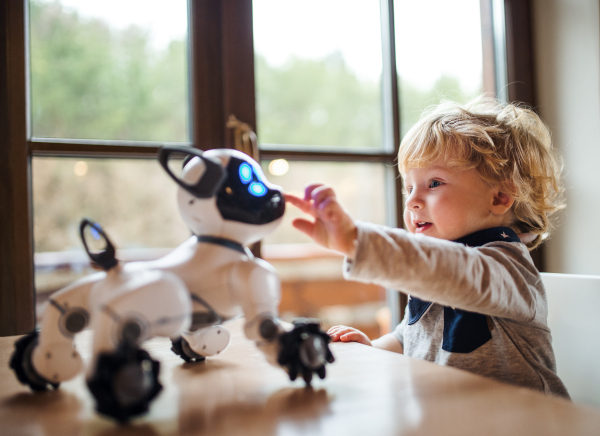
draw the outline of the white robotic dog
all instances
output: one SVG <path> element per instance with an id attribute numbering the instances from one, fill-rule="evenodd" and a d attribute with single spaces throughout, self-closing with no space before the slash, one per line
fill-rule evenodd
<path id="1" fill-rule="evenodd" d="M 270 264 L 253 256 L 247 246 L 269 234 L 279 225 L 285 209 L 285 202 L 280 189 L 268 183 L 257 163 L 241 152 L 227 149 L 203 151 L 186 147 L 165 147 L 160 150 L 159 162 L 179 187 L 177 197 L 180 213 L 194 235 L 166 256 L 155 261 L 120 264 L 115 257 L 114 247 L 100 226 L 87 218 L 81 222 L 80 231 L 85 248 L 92 261 L 106 270 L 78 281 L 54 294 L 43 313 L 41 329 L 18 339 L 10 363 L 19 380 L 35 391 L 46 390 L 74 377 L 83 370 L 83 362 L 74 345 L 74 336 L 89 326 L 94 332 L 92 361 L 87 370 L 87 384 L 95 398 L 97 411 L 123 422 L 145 412 L 162 387 L 158 380 L 160 363 L 152 358 L 141 346 L 145 340 L 158 336 L 166 336 L 172 339 L 172 350 L 186 361 L 198 361 L 222 352 L 229 343 L 230 333 L 222 324 L 228 320 L 243 315 L 246 320 L 244 330 L 247 337 L 255 342 L 272 364 L 284 367 L 292 381 L 300 374 L 309 385 L 314 371 L 320 378 L 325 378 L 325 365 L 334 360 L 328 346 L 329 338 L 315 322 L 299 321 L 290 326 L 278 318 L 280 286 L 278 277 Z M 176 175 L 170 162 L 185 155 L 183 171 Z"/>

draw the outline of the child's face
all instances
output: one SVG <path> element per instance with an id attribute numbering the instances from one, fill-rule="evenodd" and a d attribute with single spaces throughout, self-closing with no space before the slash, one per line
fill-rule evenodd
<path id="1" fill-rule="evenodd" d="M 405 175 L 406 204 L 404 214 L 404 218 L 407 228 L 411 232 L 448 240 L 455 240 L 479 230 L 503 225 L 507 225 L 506 217 L 493 214 L 495 198 L 499 187 L 489 185 L 483 181 L 475 169 L 466 170 L 458 168 L 449 167 L 444 161 L 438 161 L 426 167 L 408 169 Z"/>

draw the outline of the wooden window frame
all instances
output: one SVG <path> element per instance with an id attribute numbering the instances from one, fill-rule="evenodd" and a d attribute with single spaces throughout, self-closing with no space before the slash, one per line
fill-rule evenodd
<path id="1" fill-rule="evenodd" d="M 28 79 L 27 0 L 0 0 L 0 203 L 2 210 L 0 217 L 0 336 L 22 334 L 35 329 L 35 303 L 33 249 L 33 226 L 31 194 L 31 161 L 36 156 L 123 158 L 154 158 L 161 143 L 149 142 L 42 139 L 31 139 L 28 112 L 29 96 Z M 252 16 L 252 2 L 231 0 L 189 0 L 191 145 L 202 149 L 219 148 L 234 148 L 233 132 L 225 126 L 231 114 L 251 126 L 256 126 Z M 386 103 L 390 123 L 386 127 L 394 145 L 389 151 L 357 152 L 332 151 L 310 152 L 271 147 L 261 150 L 261 159 L 285 158 L 292 160 L 310 160 L 394 164 L 400 139 L 400 112 L 395 57 L 394 20 L 393 0 L 380 0 L 382 13 L 384 61 L 384 86 L 389 99 Z M 509 98 L 534 105 L 535 101 L 531 31 L 531 0 L 504 0 L 505 11 Z M 402 223 L 401 178 L 395 178 L 396 223 Z M 482 5 L 495 0 L 481 0 Z M 400 307 L 404 307 L 405 300 L 400 299 Z"/>

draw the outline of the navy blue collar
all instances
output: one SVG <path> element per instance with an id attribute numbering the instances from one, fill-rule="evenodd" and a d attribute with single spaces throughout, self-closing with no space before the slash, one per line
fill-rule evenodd
<path id="1" fill-rule="evenodd" d="M 222 246 L 227 248 L 232 249 L 241 253 L 248 254 L 246 250 L 243 245 L 235 241 L 224 238 L 206 235 L 196 235 L 198 242 L 210 243 Z"/>
<path id="2" fill-rule="evenodd" d="M 465 236 L 454 241 L 455 242 L 461 243 L 470 247 L 477 247 L 492 242 L 502 241 L 503 242 L 521 242 L 516 233 L 511 229 L 507 227 L 495 227 L 492 228 L 481 230 Z"/>

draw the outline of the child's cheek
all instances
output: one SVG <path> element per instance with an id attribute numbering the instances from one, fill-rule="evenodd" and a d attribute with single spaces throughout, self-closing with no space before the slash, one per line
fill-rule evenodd
<path id="1" fill-rule="evenodd" d="M 406 209 L 405 208 L 404 215 L 404 219 L 405 227 L 409 232 L 414 233 L 415 233 L 416 229 L 416 227 L 412 225 L 412 221 L 411 219 L 410 212 Z"/>

